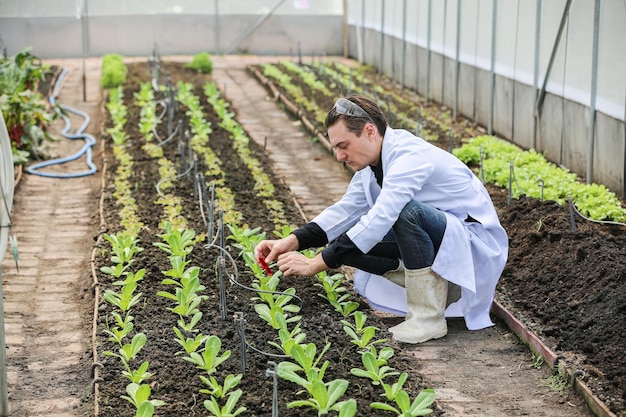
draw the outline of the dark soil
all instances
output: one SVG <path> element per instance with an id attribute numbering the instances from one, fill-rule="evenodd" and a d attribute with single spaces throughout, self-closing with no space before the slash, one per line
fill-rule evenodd
<path id="1" fill-rule="evenodd" d="M 172 301 L 156 296 L 157 291 L 172 290 L 160 282 L 165 278 L 162 272 L 170 268 L 166 252 L 152 246 L 152 242 L 161 242 L 159 224 L 162 217 L 161 207 L 154 204 L 158 197 L 155 185 L 158 180 L 157 163 L 139 148 L 144 143 L 136 128 L 140 111 L 133 103 L 133 95 L 139 88 L 139 83 L 149 80 L 146 64 L 129 65 L 128 79 L 124 89 L 128 109 L 127 132 L 133 144 L 127 148 L 133 159 L 133 195 L 139 208 L 139 216 L 145 226 L 139 236 L 144 251 L 137 254 L 133 269 L 146 268 L 146 274 L 139 287 L 146 302 L 134 310 L 135 323 L 134 332 L 146 333 L 148 342 L 139 355 L 139 361 L 149 360 L 149 370 L 156 375 L 152 379 L 152 398 L 165 401 L 166 405 L 157 408 L 158 416 L 207 415 L 202 402 L 209 396 L 198 391 L 205 388 L 199 377 L 202 373 L 174 353 L 181 350 L 171 329 L 176 326 L 177 316 L 168 311 Z M 279 362 L 284 358 L 259 354 L 253 348 L 276 355 L 281 354 L 267 343 L 275 332 L 254 311 L 253 293 L 234 285 L 227 285 L 227 319 L 221 319 L 217 277 L 215 272 L 219 251 L 197 245 L 191 257 L 191 265 L 199 265 L 208 298 L 202 305 L 203 319 L 198 328 L 203 335 L 218 335 L 222 342 L 222 349 L 233 351 L 230 359 L 220 366 L 216 378 L 221 382 L 227 375 L 241 373 L 240 339 L 235 330 L 232 314 L 243 311 L 246 322 L 246 341 L 252 347 L 247 350 L 247 368 L 239 386 L 244 392 L 239 404 L 246 407 L 248 416 L 271 416 L 272 392 L 272 378 L 267 377 L 268 361 Z M 381 415 L 369 410 L 369 402 L 380 400 L 380 388 L 350 374 L 350 368 L 362 367 L 359 356 L 342 329 L 341 317 L 319 294 L 322 290 L 315 286 L 316 278 L 302 278 L 288 281 L 283 289 L 292 286 L 303 301 L 301 326 L 308 343 L 313 343 L 321 349 L 328 342 L 332 346 L 323 358 L 332 364 L 326 372 L 325 381 L 340 378 L 348 380 L 351 387 L 344 398 L 355 398 L 359 405 L 358 416 Z M 252 228 L 260 227 L 268 232 L 274 229 L 274 222 L 263 202 L 254 192 L 254 180 L 235 152 L 229 135 L 217 125 L 217 118 L 210 105 L 205 104 L 205 116 L 212 124 L 213 132 L 210 136 L 210 145 L 222 162 L 222 168 L 226 174 L 226 184 L 236 195 L 236 208 L 243 214 L 244 222 Z M 121 398 L 128 382 L 123 376 L 120 361 L 116 357 L 102 356 L 103 367 L 100 374 L 103 379 L 99 384 L 101 414 L 110 417 L 131 415 L 132 405 Z M 194 196 L 192 183 L 180 179 L 174 193 L 183 198 L 184 216 L 189 220 L 189 228 L 201 233 L 207 232 Z M 287 409 L 286 403 L 305 397 L 297 394 L 297 385 L 278 379 L 279 416 L 312 416 L 317 414 L 301 408 Z M 210 79 L 175 64 L 165 64 L 164 69 L 174 82 L 180 79 L 196 84 L 196 96 L 204 98 L 202 87 Z M 405 387 L 413 399 L 422 388 L 420 376 L 407 360 L 398 355 L 389 360 L 389 365 L 410 375 Z M 303 221 L 293 203 L 288 188 L 274 177 L 276 199 L 282 196 L 288 222 L 297 226 Z M 111 197 L 113 179 L 109 179 L 110 188 L 105 199 L 108 233 L 119 231 L 119 208 Z M 249 287 L 254 277 L 241 260 L 237 258 L 238 281 Z M 105 329 L 111 309 L 107 302 L 101 301 L 100 330 Z M 116 346 L 100 331 L 102 351 L 117 351 Z M 265 155 L 251 142 L 252 154 L 265 164 L 266 171 L 271 175 Z M 176 144 L 164 148 L 167 157 L 177 161 Z M 99 279 L 104 289 L 111 288 L 112 278 L 100 273 Z M 109 177 L 116 171 L 115 159 L 109 155 Z M 368 319 L 368 324 L 385 329 L 373 316 Z M 110 265 L 108 258 L 101 258 L 98 265 Z M 232 257 L 239 251 L 229 246 Z M 370 307 L 362 304 L 361 309 L 367 313 Z M 179 109 L 178 117 L 183 117 L 184 109 Z M 385 330 L 379 337 L 390 337 Z"/>
<path id="2" fill-rule="evenodd" d="M 623 346 L 626 326 L 626 228 L 589 222 L 577 217 L 576 230 L 572 230 L 568 208 L 549 201 L 543 202 L 523 197 L 502 210 L 501 219 L 510 236 L 510 256 L 497 290 L 497 299 L 510 310 L 531 329 L 555 352 L 563 355 L 569 368 L 584 370 L 584 381 L 601 400 L 618 416 L 626 416 L 626 351 Z"/>
<path id="3" fill-rule="evenodd" d="M 569 210 L 554 203 L 524 198 L 507 203 L 506 191 L 493 188 L 491 192 L 510 239 L 510 258 L 497 290 L 498 299 L 572 366 L 585 372 L 585 381 L 617 416 L 626 416 L 626 388 L 624 336 L 626 332 L 626 227 L 600 225 L 577 218 L 575 231 L 571 230 Z M 139 354 L 139 361 L 149 360 L 153 398 L 165 401 L 166 405 L 157 408 L 157 416 L 207 415 L 202 402 L 209 397 L 198 392 L 204 387 L 194 366 L 173 354 L 181 350 L 172 333 L 177 317 L 167 309 L 173 304 L 155 293 L 169 288 L 161 284 L 164 270 L 169 269 L 167 254 L 151 244 L 159 239 L 162 207 L 155 204 L 158 196 L 155 186 L 158 179 L 157 162 L 140 149 L 144 141 L 138 131 L 139 109 L 133 103 L 133 95 L 149 78 L 146 63 L 129 65 L 128 81 L 124 89 L 128 108 L 127 131 L 131 145 L 127 148 L 133 159 L 133 195 L 140 210 L 139 217 L 145 225 L 139 237 L 144 251 L 137 255 L 133 269 L 146 268 L 146 275 L 139 287 L 145 300 L 132 313 L 135 318 L 134 332 L 145 332 L 148 342 Z M 368 403 L 381 400 L 381 388 L 350 374 L 350 368 L 362 367 L 359 356 L 342 329 L 341 318 L 319 294 L 315 278 L 290 279 L 282 288 L 293 287 L 303 301 L 302 328 L 309 341 L 319 347 L 330 341 L 331 348 L 324 357 L 331 363 L 324 380 L 343 378 L 351 383 L 345 398 L 355 398 L 359 405 L 358 416 L 382 416 L 382 412 L 372 412 Z M 258 349 L 276 354 L 268 344 L 270 327 L 254 313 L 253 294 L 235 285 L 227 286 L 228 318 L 221 319 L 215 267 L 220 252 L 197 245 L 191 257 L 192 265 L 200 266 L 208 298 L 202 306 L 204 317 L 198 329 L 204 334 L 220 336 L 222 348 L 232 350 L 231 358 L 220 367 L 216 377 L 220 381 L 228 374 L 241 372 L 240 338 L 235 331 L 231 317 L 234 312 L 245 312 L 247 342 Z M 242 212 L 245 224 L 270 232 L 274 227 L 272 216 L 254 191 L 254 180 L 235 152 L 228 134 L 217 125 L 217 118 L 210 105 L 205 104 L 205 115 L 212 127 L 209 145 L 221 160 L 227 186 L 236 194 L 236 209 Z M 281 358 L 262 355 L 250 348 L 247 352 L 247 368 L 239 386 L 244 392 L 239 404 L 248 408 L 248 416 L 271 416 L 272 378 L 267 378 L 268 361 L 280 362 Z M 128 381 L 121 374 L 122 368 L 118 359 L 102 355 L 101 381 L 98 385 L 100 414 L 113 417 L 132 415 L 132 405 L 122 398 Z M 392 342 L 386 328 L 364 302 L 360 307 L 368 316 L 368 324 L 381 328 L 379 336 L 387 338 L 396 352 L 389 365 L 410 375 L 405 388 L 413 397 L 425 387 L 413 362 L 403 356 L 401 346 Z M 189 227 L 199 233 L 206 231 L 190 182 L 180 179 L 175 186 L 175 194 L 180 196 Z M 104 211 L 109 234 L 120 230 L 118 210 L 111 194 L 116 164 L 109 147 L 107 188 Z M 287 402 L 302 398 L 294 384 L 279 379 L 279 416 L 315 416 L 314 412 L 304 408 L 286 409 Z M 181 80 L 194 83 L 197 97 L 204 98 L 202 87 L 210 78 L 173 63 L 166 63 L 164 69 L 173 81 Z M 288 223 L 296 225 L 303 223 L 285 185 L 272 176 L 276 189 L 275 198 L 282 196 Z M 102 333 L 112 308 L 101 299 L 99 323 L 101 351 L 117 349 Z M 248 286 L 253 279 L 251 272 L 237 258 L 238 280 Z M 460 119 L 453 124 L 459 136 L 479 131 L 468 122 Z M 253 155 L 263 163 L 266 173 L 272 175 L 266 156 L 250 141 Z M 450 132 L 431 126 L 432 132 L 438 132 L 441 146 L 448 149 Z M 102 291 L 111 286 L 112 278 L 99 274 Z M 165 146 L 169 160 L 178 161 L 177 149 Z M 333 99 L 319 97 L 322 108 L 331 108 Z M 106 256 L 98 259 L 99 266 L 110 264 Z M 159 134 L 165 138 L 165 123 L 161 123 Z M 177 118 L 184 118 L 184 109 L 179 109 Z M 435 404 L 435 416 L 444 414 Z M 431 106 L 429 111 L 441 113 L 441 109 Z M 230 253 L 235 257 L 238 251 L 231 246 Z"/>

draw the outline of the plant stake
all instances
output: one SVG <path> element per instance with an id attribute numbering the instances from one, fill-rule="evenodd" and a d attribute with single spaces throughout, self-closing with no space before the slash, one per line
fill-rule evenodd
<path id="1" fill-rule="evenodd" d="M 272 417 L 278 417 L 278 398 L 277 375 L 277 364 L 272 361 L 268 361 L 268 363 L 272 368 L 266 370 L 266 377 L 273 377 L 273 388 L 272 409 Z"/>
<path id="2" fill-rule="evenodd" d="M 568 195 L 568 201 L 569 205 L 570 217 L 571 230 L 574 231 L 575 231 L 577 227 L 576 225 L 574 213 L 574 208 L 571 195 L 572 194 Z"/>
<path id="3" fill-rule="evenodd" d="M 175 93 L 177 89 L 173 85 L 168 77 L 167 83 L 168 89 L 168 97 L 166 101 L 167 102 L 168 118 L 167 123 L 168 135 L 171 135 L 173 130 L 172 126 L 173 122 L 174 114 L 176 110 L 176 106 Z"/>
<path id="4" fill-rule="evenodd" d="M 218 275 L 219 289 L 220 307 L 220 311 L 222 320 L 226 320 L 226 310 L 227 312 L 226 303 L 226 299 L 224 279 L 225 274 L 227 274 L 225 264 L 225 259 L 221 254 L 218 258 Z"/>
<path id="5" fill-rule="evenodd" d="M 240 337 L 241 341 L 240 354 L 241 362 L 241 366 L 242 372 L 245 372 L 247 366 L 246 353 L 245 325 L 245 320 L 242 312 L 236 312 L 233 318 L 235 323 L 235 327 Z"/>
<path id="6" fill-rule="evenodd" d="M 509 185 L 508 189 L 507 204 L 509 204 L 510 205 L 512 201 L 512 183 L 514 174 L 513 171 L 513 164 L 511 161 L 510 166 Z"/>
<path id="7" fill-rule="evenodd" d="M 484 154 L 484 149 L 482 145 L 481 145 L 479 149 L 480 158 L 479 165 L 480 178 L 483 185 L 485 184 L 484 173 L 483 163 L 485 152 Z"/>
<path id="8" fill-rule="evenodd" d="M 192 163 L 193 173 L 193 193 L 194 199 L 198 199 L 199 194 L 198 173 L 198 159 L 196 154 L 192 152 L 193 159 Z"/>

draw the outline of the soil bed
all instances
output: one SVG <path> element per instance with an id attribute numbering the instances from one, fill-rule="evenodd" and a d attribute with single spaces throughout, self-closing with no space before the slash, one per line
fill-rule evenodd
<path id="1" fill-rule="evenodd" d="M 577 230 L 571 231 L 568 208 L 524 197 L 507 204 L 506 191 L 490 188 L 511 243 L 509 260 L 497 290 L 497 299 L 535 332 L 572 367 L 585 371 L 585 383 L 619 416 L 626 416 L 626 352 L 623 347 L 623 336 L 626 332 L 626 228 L 577 220 Z M 133 94 L 139 90 L 139 83 L 149 81 L 146 63 L 129 64 L 128 81 L 124 88 L 128 114 L 126 126 L 131 145 L 126 149 L 133 159 L 132 194 L 139 208 L 139 218 L 146 224 L 139 236 L 144 251 L 137 255 L 133 269 L 146 268 L 146 275 L 139 287 L 145 301 L 133 311 L 136 332 L 145 332 L 148 342 L 139 355 L 139 361 L 149 360 L 153 398 L 165 401 L 167 405 L 157 408 L 157 415 L 206 415 L 202 402 L 209 397 L 198 392 L 204 388 L 193 365 L 172 354 L 180 350 L 173 333 L 177 317 L 169 311 L 170 301 L 156 295 L 157 291 L 172 290 L 161 284 L 164 271 L 170 268 L 166 253 L 151 244 L 161 241 L 159 223 L 163 217 L 155 185 L 158 180 L 157 161 L 140 149 L 144 141 L 138 130 L 139 110 L 133 100 Z M 380 400 L 380 388 L 350 374 L 350 368 L 363 367 L 356 349 L 343 332 L 340 315 L 322 298 L 313 278 L 289 279 L 281 288 L 294 287 L 302 301 L 302 329 L 309 341 L 320 347 L 329 341 L 332 347 L 323 358 L 331 362 L 325 380 L 344 378 L 351 384 L 345 398 L 356 398 L 359 405 L 358 416 L 381 416 L 383 412 L 370 410 L 369 403 Z M 267 343 L 270 327 L 256 315 L 251 293 L 235 285 L 227 286 L 229 319 L 221 320 L 215 266 L 219 251 L 196 245 L 190 263 L 201 267 L 201 278 L 207 287 L 200 332 L 220 336 L 223 349 L 230 349 L 233 356 L 218 369 L 217 379 L 222 380 L 228 374 L 241 372 L 239 358 L 240 339 L 230 318 L 234 312 L 243 311 L 246 319 L 246 337 L 249 344 L 261 350 L 276 353 Z M 218 126 L 218 119 L 210 105 L 205 104 L 204 113 L 212 128 L 209 145 L 221 160 L 227 186 L 236 194 L 236 209 L 243 214 L 243 224 L 269 232 L 275 227 L 272 216 L 254 190 L 254 179 L 235 152 L 229 134 Z M 283 359 L 264 356 L 248 348 L 247 368 L 239 387 L 245 392 L 239 404 L 247 407 L 249 416 L 270 416 L 273 380 L 266 376 L 269 360 L 277 362 Z M 118 359 L 101 355 L 100 414 L 113 417 L 130 415 L 132 406 L 119 395 L 125 395 L 126 380 Z M 413 397 L 425 386 L 413 360 L 403 356 L 401 346 L 392 342 L 386 329 L 389 324 L 380 322 L 364 302 L 360 308 L 368 315 L 368 324 L 381 328 L 379 336 L 388 338 L 396 353 L 388 365 L 410 374 L 405 388 Z M 201 234 L 206 231 L 190 181 L 178 180 L 172 192 L 184 199 L 182 205 L 190 228 Z M 202 87 L 211 78 L 186 69 L 180 64 L 164 63 L 164 69 L 173 81 L 182 80 L 196 85 L 195 94 L 206 104 Z M 279 379 L 279 416 L 315 416 L 315 412 L 303 408 L 287 409 L 285 404 L 298 398 L 294 384 Z M 272 176 L 276 190 L 274 199 L 282 199 L 288 223 L 299 226 L 303 222 L 286 186 Z M 109 177 L 104 209 L 109 234 L 120 230 L 119 208 L 112 198 L 112 181 Z M 99 320 L 100 351 L 116 349 L 103 333 L 111 306 L 101 300 Z M 453 124 L 459 138 L 477 131 L 469 122 L 460 119 Z M 238 280 L 248 286 L 254 277 L 237 258 Z M 268 174 L 272 175 L 267 159 L 251 140 L 249 146 Z M 439 144 L 447 150 L 450 134 L 433 126 L 440 136 Z M 103 290 L 110 287 L 113 279 L 99 273 L 98 278 Z M 170 160 L 177 161 L 177 149 L 165 146 L 164 151 Z M 108 148 L 109 176 L 115 172 L 116 164 Z M 321 108 L 331 108 L 333 99 L 324 99 Z M 107 257 L 100 257 L 98 267 L 110 264 Z M 165 137 L 165 122 L 158 127 L 160 136 Z M 301 84 L 307 97 L 314 97 L 305 84 Z M 184 118 L 184 109 L 179 108 L 177 118 Z M 444 415 L 436 406 L 433 416 Z M 442 112 L 435 106 L 430 106 L 431 112 Z M 233 257 L 238 251 L 230 247 Z"/>
<path id="2" fill-rule="evenodd" d="M 161 207 L 154 203 L 158 197 L 155 185 L 158 181 L 157 160 L 147 156 L 141 147 L 144 142 L 138 131 L 139 110 L 133 102 L 133 94 L 139 90 L 139 83 L 149 81 L 146 63 L 130 65 L 124 92 L 128 113 L 126 126 L 131 145 L 126 149 L 133 159 L 132 194 L 139 208 L 139 218 L 146 224 L 139 236 L 142 251 L 136 257 L 133 269 L 146 268 L 146 274 L 138 287 L 146 301 L 132 311 L 135 321 L 134 333 L 144 332 L 148 341 L 137 360 L 149 362 L 149 371 L 154 373 L 151 398 L 165 401 L 166 405 L 157 408 L 157 415 L 208 415 L 202 403 L 209 397 L 198 392 L 207 387 L 199 380 L 200 370 L 173 353 L 181 350 L 172 331 L 178 317 L 170 312 L 171 300 L 156 296 L 157 291 L 172 291 L 160 282 L 165 278 L 162 272 L 170 268 L 166 252 L 152 246 L 152 242 L 161 242 L 159 224 L 163 217 Z M 227 285 L 227 319 L 223 321 L 220 314 L 216 266 L 219 250 L 196 245 L 191 257 L 191 265 L 199 266 L 208 298 L 202 304 L 203 318 L 198 328 L 201 334 L 220 336 L 223 350 L 232 350 L 231 358 L 220 366 L 215 377 L 221 382 L 227 375 L 241 373 L 240 341 L 231 318 L 235 312 L 243 312 L 246 320 L 246 342 L 255 348 L 275 355 L 280 353 L 266 343 L 276 334 L 254 311 L 254 294 L 235 285 Z M 341 378 L 349 381 L 349 389 L 344 398 L 355 398 L 359 405 L 358 416 L 381 415 L 369 409 L 369 402 L 380 400 L 380 391 L 366 380 L 352 376 L 349 369 L 362 366 L 357 350 L 342 330 L 341 317 L 319 294 L 324 291 L 315 286 L 316 278 L 289 279 L 281 288 L 293 287 L 303 301 L 301 326 L 307 341 L 321 348 L 328 342 L 332 346 L 323 358 L 331 363 L 324 380 Z M 235 208 L 243 214 L 243 223 L 270 233 L 275 228 L 272 216 L 254 190 L 254 179 L 235 151 L 229 134 L 218 126 L 218 119 L 210 105 L 204 104 L 204 113 L 212 128 L 209 145 L 222 162 L 222 169 L 226 174 L 225 184 L 236 195 Z M 238 404 L 246 407 L 248 416 L 271 416 L 272 394 L 272 378 L 267 377 L 268 361 L 279 362 L 285 358 L 261 355 L 250 348 L 247 352 L 247 368 L 239 387 L 245 392 Z M 104 379 L 99 383 L 100 413 L 110 417 L 131 415 L 132 405 L 121 398 L 128 382 L 123 376 L 119 358 L 101 356 L 103 367 L 99 375 Z M 188 228 L 200 233 L 207 232 L 190 182 L 178 180 L 172 192 L 181 197 Z M 305 397 L 296 394 L 297 385 L 278 379 L 279 416 L 315 416 L 316 412 L 302 408 L 286 409 L 286 403 Z M 163 69 L 173 81 L 183 80 L 196 86 L 195 94 L 206 104 L 202 86 L 211 79 L 176 64 L 164 63 Z M 408 359 L 395 355 L 388 365 L 409 374 L 405 388 L 413 398 L 423 387 L 421 378 Z M 303 222 L 286 186 L 272 176 L 276 188 L 275 199 L 282 199 L 288 222 L 296 226 Z M 119 230 L 119 208 L 112 197 L 112 180 L 109 178 L 105 206 L 107 233 L 112 234 Z M 103 333 L 112 306 L 102 300 L 100 307 L 99 322 L 101 351 L 118 351 Z M 241 259 L 236 259 L 239 282 L 248 287 L 254 278 Z M 251 141 L 249 145 L 254 156 L 263 163 L 266 172 L 272 175 L 264 153 Z M 381 328 L 380 337 L 389 337 L 385 327 L 371 315 L 367 324 Z M 111 287 L 112 278 L 99 272 L 98 278 L 103 290 Z M 164 147 L 166 157 L 177 162 L 176 144 Z M 109 156 L 109 176 L 116 171 L 115 158 Z M 106 253 L 98 262 L 98 267 L 110 264 Z M 159 128 L 159 135 L 165 139 L 165 122 Z M 179 108 L 177 118 L 183 118 L 185 109 Z M 229 246 L 230 253 L 236 257 L 238 250 Z M 369 307 L 364 304 L 360 308 L 369 315 Z"/>
<path id="3" fill-rule="evenodd" d="M 623 345 L 626 329 L 626 226 L 610 225 L 588 221 L 575 214 L 576 230 L 572 230 L 569 207 L 525 197 L 508 201 L 507 190 L 489 186 L 489 191 L 498 210 L 500 219 L 509 236 L 510 244 L 509 259 L 496 291 L 496 299 L 533 332 L 572 370 L 582 370 L 585 385 L 618 416 L 626 416 L 626 350 Z M 370 70 L 360 69 L 353 74 L 363 73 L 369 82 L 358 88 L 358 92 L 378 97 L 385 110 L 390 101 L 400 113 L 421 115 L 422 128 L 432 143 L 448 150 L 451 144 L 460 146 L 462 140 L 485 134 L 485 130 L 462 117 L 452 118 L 450 109 L 425 100 L 407 90 L 400 90 L 395 82 Z M 306 97 L 314 97 L 321 109 L 331 109 L 335 98 L 312 92 L 304 81 L 281 64 L 276 65 L 291 76 L 291 83 L 298 86 Z M 271 83 L 281 94 L 296 102 L 284 88 Z M 249 66 L 252 73 L 263 74 L 262 66 Z M 374 86 L 382 86 L 389 95 L 371 91 Z M 349 86 L 334 85 L 336 90 L 345 93 L 349 91 Z M 393 126 L 413 130 L 415 126 L 399 123 Z M 316 120 L 313 115 L 301 108 L 308 120 Z M 416 107 L 406 106 L 406 100 L 414 102 Z M 319 131 L 323 131 L 323 126 L 317 126 Z"/>

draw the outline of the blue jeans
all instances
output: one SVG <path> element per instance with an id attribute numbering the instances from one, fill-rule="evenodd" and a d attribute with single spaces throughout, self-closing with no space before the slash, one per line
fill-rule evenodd
<path id="1" fill-rule="evenodd" d="M 402 259 L 406 269 L 418 269 L 431 266 L 440 247 L 446 227 L 446 218 L 444 213 L 433 207 L 416 201 L 411 201 L 403 208 L 398 219 L 386 236 L 365 255 L 357 249 L 344 259 L 344 264 L 375 274 L 381 275 L 388 271 L 396 269 L 399 265 L 398 259 Z"/>

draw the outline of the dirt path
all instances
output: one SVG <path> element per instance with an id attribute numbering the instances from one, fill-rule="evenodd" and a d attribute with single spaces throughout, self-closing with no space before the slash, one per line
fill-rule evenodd
<path id="1" fill-rule="evenodd" d="M 20 244 L 20 274 L 8 255 L 3 263 L 5 298 L 9 396 L 11 416 L 90 416 L 90 402 L 81 402 L 91 390 L 91 330 L 92 308 L 90 259 L 94 235 L 98 232 L 97 208 L 101 169 L 95 176 L 63 180 L 26 175 L 16 192 L 13 214 L 14 230 Z M 546 366 L 536 370 L 529 352 L 505 326 L 501 325 L 475 332 L 466 331 L 461 321 L 452 320 L 448 337 L 409 349 L 416 358 L 415 364 L 435 388 L 438 400 L 449 416 L 575 416 L 587 417 L 592 415 L 576 396 L 559 396 L 543 384 L 551 374 Z M 239 121 L 257 142 L 265 145 L 276 169 L 289 185 L 305 215 L 310 218 L 341 195 L 348 181 L 345 170 L 319 145 L 307 140 L 298 122 L 289 119 L 263 89 L 243 68 L 256 57 L 214 57 L 215 80 L 237 112 Z M 81 60 L 54 62 L 71 70 L 58 102 L 88 111 L 94 119 L 88 131 L 94 134 L 99 127 L 100 96 L 98 85 L 99 60 L 87 60 L 88 79 L 87 102 L 83 102 Z M 318 161 L 315 172 L 302 173 L 300 168 L 312 160 Z M 60 148 L 59 155 L 68 150 Z"/>

